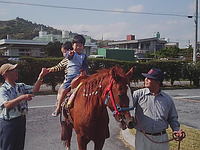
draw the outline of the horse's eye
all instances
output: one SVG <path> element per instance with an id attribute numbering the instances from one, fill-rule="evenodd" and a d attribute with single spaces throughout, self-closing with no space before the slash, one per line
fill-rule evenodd
<path id="1" fill-rule="evenodd" d="M 125 96 L 127 95 L 125 94 L 121 94 L 117 96 L 121 99 Z"/>

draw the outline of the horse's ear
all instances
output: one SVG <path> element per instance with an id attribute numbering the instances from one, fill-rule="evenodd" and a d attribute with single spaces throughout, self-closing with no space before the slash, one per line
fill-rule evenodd
<path id="1" fill-rule="evenodd" d="M 133 74 L 135 71 L 136 67 L 134 66 L 126 73 L 126 77 L 130 80 L 132 78 Z"/>

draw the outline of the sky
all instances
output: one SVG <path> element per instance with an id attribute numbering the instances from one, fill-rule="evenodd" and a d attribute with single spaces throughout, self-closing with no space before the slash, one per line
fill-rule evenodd
<path id="1" fill-rule="evenodd" d="M 0 20 L 2 21 L 14 19 L 18 17 L 31 21 L 34 23 L 47 25 L 61 30 L 66 30 L 82 34 L 86 34 L 95 39 L 114 40 L 125 40 L 127 34 L 132 34 L 136 36 L 136 39 L 149 38 L 153 37 L 157 31 L 160 33 L 161 37 L 166 39 L 171 42 L 179 42 L 179 47 L 186 47 L 192 43 L 194 47 L 195 31 L 195 25 L 194 18 L 187 18 L 188 15 L 195 16 L 195 0 L 0 0 Z M 26 4 L 39 4 L 43 6 L 39 6 L 17 4 L 5 3 L 3 2 L 18 2 Z M 111 10 L 112 12 L 99 11 L 83 10 L 82 8 L 87 9 L 104 10 Z M 132 12 L 130 13 L 126 13 L 114 12 L 115 11 L 121 11 Z M 58 8 L 52 7 L 45 7 L 44 5 L 55 6 Z M 174 14 L 179 16 L 169 15 L 162 15 L 165 14 Z M 68 9 L 71 8 L 81 8 L 81 9 Z"/>

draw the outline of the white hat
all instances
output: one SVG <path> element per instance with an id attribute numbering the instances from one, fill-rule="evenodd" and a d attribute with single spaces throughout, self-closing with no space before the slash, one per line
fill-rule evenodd
<path id="1" fill-rule="evenodd" d="M 13 65 L 8 63 L 4 64 L 0 67 L 0 74 L 3 75 L 8 71 L 15 69 L 17 66 L 17 64 Z"/>

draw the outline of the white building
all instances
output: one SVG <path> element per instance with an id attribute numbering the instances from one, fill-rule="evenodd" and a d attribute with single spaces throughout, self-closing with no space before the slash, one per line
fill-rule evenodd
<path id="1" fill-rule="evenodd" d="M 39 36 L 38 36 L 34 38 L 33 39 L 33 40 L 38 41 L 50 42 L 61 41 L 59 42 L 64 43 L 66 41 L 72 41 L 75 34 L 68 31 L 63 30 L 62 33 L 63 34 L 57 35 L 53 34 L 49 34 L 45 31 L 44 31 L 41 29 L 40 33 L 39 31 Z M 85 53 L 88 55 L 92 54 L 96 54 L 97 52 L 97 44 L 91 41 L 92 40 L 90 36 L 84 35 L 83 35 L 86 40 L 85 47 Z"/>
<path id="2" fill-rule="evenodd" d="M 0 41 L 0 50 L 3 56 L 9 56 L 13 57 L 20 56 L 25 56 L 40 57 L 44 57 L 45 55 L 45 54 L 42 49 L 48 44 L 48 42 L 44 42 L 31 40 L 19 40 L 7 39 L 3 39 L 1 40 Z"/>

